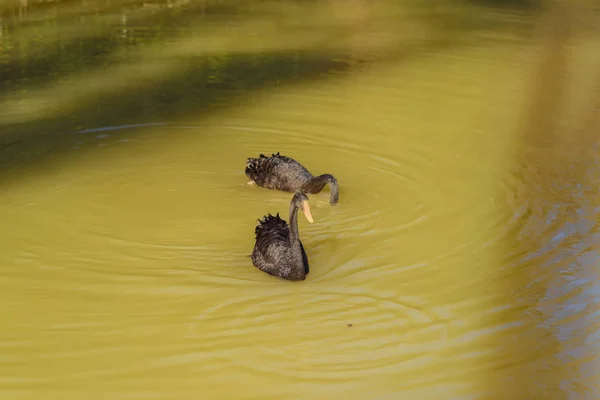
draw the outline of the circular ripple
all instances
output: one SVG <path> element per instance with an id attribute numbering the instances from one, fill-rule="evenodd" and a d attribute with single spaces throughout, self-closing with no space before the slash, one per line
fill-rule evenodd
<path id="1" fill-rule="evenodd" d="M 430 351 L 441 345 L 446 341 L 446 328 L 440 315 L 431 315 L 408 300 L 357 293 L 344 289 L 340 291 L 322 291 L 306 287 L 300 290 L 279 287 L 270 289 L 271 293 L 258 292 L 253 296 L 239 297 L 204 310 L 193 319 L 195 336 L 205 348 L 215 349 L 213 357 L 218 358 L 232 351 L 242 351 L 249 357 L 236 359 L 236 363 L 254 371 L 289 377 L 309 379 L 321 378 L 332 379 L 347 379 L 355 375 L 379 374 L 400 364 L 431 358 Z M 262 363 L 256 363 L 254 355 L 261 357 Z M 290 361 L 295 364 L 295 368 L 289 368 Z"/>
<path id="2" fill-rule="evenodd" d="M 476 188 L 460 183 L 471 179 L 485 181 L 486 168 L 481 164 L 441 149 L 439 144 L 423 140 L 418 135 L 406 134 L 401 135 L 401 151 L 394 155 L 380 144 L 387 139 L 383 134 L 350 142 L 343 139 L 345 132 L 339 128 L 321 136 L 300 124 L 297 130 L 260 127 L 229 126 L 228 128 L 242 133 L 238 139 L 248 151 L 247 156 L 277 152 L 295 157 L 314 174 L 331 173 L 340 181 L 340 201 L 337 207 L 329 207 L 326 203 L 329 193 L 328 188 L 310 198 L 318 203 L 317 211 L 313 213 L 316 223 L 308 228 L 313 246 L 318 246 L 319 242 L 336 240 L 345 243 L 344 254 L 348 254 L 348 260 L 337 260 L 338 267 L 358 255 L 347 247 L 354 244 L 368 243 L 369 253 L 395 255 L 402 250 L 402 240 L 411 241 L 410 236 L 439 231 L 437 235 L 423 236 L 423 241 L 446 242 L 446 246 L 428 246 L 427 254 L 412 262 L 433 262 L 461 252 L 468 246 L 481 246 L 481 219 L 493 214 L 494 222 L 505 216 L 497 211 L 492 204 L 496 199 Z M 460 236 L 461 240 L 448 239 L 448 226 L 452 236 Z M 261 132 L 260 142 L 256 140 L 257 132 Z M 444 171 L 450 171 L 452 175 L 448 176 Z"/>

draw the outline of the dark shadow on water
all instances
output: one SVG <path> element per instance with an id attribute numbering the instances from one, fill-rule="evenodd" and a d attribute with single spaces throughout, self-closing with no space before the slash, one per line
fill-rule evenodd
<path id="1" fill-rule="evenodd" d="M 118 50 L 123 51 L 129 48 L 135 49 L 142 45 L 168 39 L 173 41 L 182 31 L 184 35 L 198 28 L 236 14 L 239 7 L 232 3 L 189 3 L 177 8 L 161 8 L 159 12 L 146 11 L 143 1 L 127 3 L 127 8 L 123 10 L 120 2 L 101 3 L 102 8 L 86 7 L 80 12 L 73 15 L 61 16 L 61 10 L 75 2 L 49 3 L 40 3 L 36 5 L 37 11 L 41 8 L 52 16 L 43 18 L 43 23 L 35 19 L 22 21 L 16 18 L 9 18 L 4 25 L 4 45 L 12 49 L 10 57 L 0 58 L 0 75 L 2 82 L 0 101 L 7 90 L 21 88 L 23 80 L 30 87 L 40 88 L 61 78 L 82 70 L 112 63 L 111 56 Z M 51 36 L 46 38 L 30 33 L 39 27 L 42 36 Z"/>
<path id="2" fill-rule="evenodd" d="M 69 111 L 55 113 L 47 117 L 32 117 L 26 121 L 2 126 L 3 133 L 0 137 L 0 167 L 4 174 L 4 182 L 20 178 L 20 172 L 27 170 L 30 174 L 37 169 L 44 171 L 50 161 L 59 162 L 62 155 L 71 155 L 82 137 L 71 133 L 82 130 L 111 126 L 177 121 L 192 116 L 207 115 L 221 109 L 240 105 L 252 99 L 252 93 L 277 85 L 290 85 L 318 79 L 325 79 L 333 74 L 345 73 L 354 65 L 346 60 L 351 58 L 360 63 L 360 57 L 349 57 L 348 50 L 338 52 L 328 51 L 305 50 L 301 51 L 279 51 L 256 54 L 187 57 L 177 60 L 176 68 L 160 79 L 121 91 L 98 94 L 91 93 L 85 103 L 72 105 Z M 385 55 L 367 62 L 384 62 L 410 59 L 426 53 L 460 45 L 454 42 L 433 40 L 429 45 L 418 44 L 413 47 L 405 44 L 399 48 L 389 50 Z M 101 63 L 103 57 L 109 57 L 112 51 L 120 48 L 109 34 L 104 49 L 89 64 Z M 73 55 L 74 59 L 83 58 L 86 53 L 81 44 L 66 42 L 60 46 L 76 46 L 80 50 Z M 95 147 L 87 146 L 77 152 L 78 157 L 84 157 L 87 151 L 94 151 Z M 59 52 L 50 54 L 42 64 L 60 56 Z M 227 11 L 218 7 L 214 13 L 220 17 Z M 73 65 L 75 69 L 86 69 L 87 63 Z M 38 77 L 37 64 L 28 73 Z M 334 33 L 327 40 L 339 40 Z M 52 83 L 54 79 L 38 78 Z M 185 16 L 184 21 L 190 22 L 189 16 Z M 99 38 L 85 40 L 103 40 Z"/>
<path id="3" fill-rule="evenodd" d="M 343 71 L 348 65 L 332 61 L 329 55 L 285 53 L 227 57 L 220 66 L 213 66 L 215 59 L 203 58 L 188 61 L 184 67 L 179 63 L 177 71 L 165 79 L 131 90 L 99 95 L 73 112 L 5 126 L 0 147 L 0 168 L 4 171 L 11 171 L 11 177 L 18 177 L 19 169 L 24 168 L 30 171 L 36 164 L 42 169 L 51 156 L 55 161 L 63 154 L 69 154 L 81 138 L 71 133 L 84 129 L 120 125 L 168 122 L 191 115 L 199 115 L 238 105 L 250 100 L 252 91 L 267 89 L 272 86 L 296 83 L 306 79 L 315 78 L 333 70 Z"/>
<path id="4" fill-rule="evenodd" d="M 175 60 L 163 60 L 175 66 L 155 81 L 143 82 L 134 88 L 106 93 L 91 94 L 84 104 L 74 104 L 69 111 L 57 112 L 45 118 L 33 115 L 24 122 L 2 125 L 0 139 L 0 167 L 5 175 L 3 181 L 17 177 L 23 169 L 45 168 L 50 158 L 56 163 L 62 154 L 71 154 L 73 147 L 82 139 L 71 133 L 83 129 L 116 125 L 167 122 L 192 115 L 209 114 L 225 107 L 232 107 L 250 100 L 251 92 L 266 89 L 274 85 L 285 85 L 322 77 L 332 70 L 342 71 L 348 68 L 348 63 L 333 61 L 334 54 L 313 51 L 276 51 L 255 54 L 185 57 Z M 232 2 L 193 2 L 174 9 L 161 8 L 156 12 L 131 12 L 137 17 L 129 26 L 130 32 L 125 39 L 119 38 L 121 26 L 112 26 L 94 18 L 94 10 L 85 10 L 88 28 L 79 35 L 66 36 L 49 45 L 42 41 L 36 44 L 30 33 L 21 38 L 15 30 L 23 29 L 24 25 L 17 22 L 10 27 L 2 40 L 17 49 L 12 58 L 0 59 L 0 73 L 3 85 L 0 100 L 7 99 L 11 92 L 43 88 L 71 75 L 92 68 L 120 65 L 120 61 L 111 58 L 116 52 L 149 44 L 163 43 L 167 46 L 179 39 L 193 38 L 197 29 L 205 31 L 211 22 L 234 21 L 242 11 L 244 20 L 248 18 L 249 6 Z M 127 2 L 132 7 L 145 6 L 145 2 Z M 79 16 L 60 21 L 68 25 Z M 47 21 L 36 22 L 45 27 Z M 115 8 L 123 2 L 114 2 Z M 109 7 L 102 11 L 113 12 Z"/>

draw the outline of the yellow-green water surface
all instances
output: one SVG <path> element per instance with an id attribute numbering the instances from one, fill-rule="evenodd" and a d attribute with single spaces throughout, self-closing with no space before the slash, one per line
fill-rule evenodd
<path id="1" fill-rule="evenodd" d="M 0 398 L 5 399 L 395 399 L 591 399 L 598 395 L 598 229 L 598 125 L 594 120 L 595 82 L 587 80 L 600 64 L 593 35 L 571 45 L 576 73 L 568 81 L 568 105 L 554 131 L 537 132 L 531 100 L 536 100 L 537 68 L 547 46 L 518 31 L 513 37 L 478 33 L 484 39 L 468 40 L 453 31 L 450 43 L 441 43 L 431 26 L 434 18 L 420 8 L 333 2 L 256 2 L 171 2 L 98 1 L 31 4 L 3 10 L 0 42 L 3 89 L 0 99 L 0 309 Z M 333 173 L 341 187 L 339 205 L 329 206 L 329 189 L 310 197 L 314 225 L 299 217 L 299 230 L 312 270 L 304 282 L 279 281 L 253 267 L 250 258 L 257 219 L 268 213 L 287 215 L 291 194 L 246 185 L 245 158 L 275 152 L 294 157 L 315 174 Z M 559 111 L 542 106 L 542 119 L 552 121 Z"/>

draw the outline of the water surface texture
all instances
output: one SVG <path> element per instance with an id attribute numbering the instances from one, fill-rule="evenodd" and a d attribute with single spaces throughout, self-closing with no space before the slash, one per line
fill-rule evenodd
<path id="1" fill-rule="evenodd" d="M 600 283 L 598 279 L 599 221 L 600 45 L 597 15 L 584 7 L 542 8 L 526 3 L 509 10 L 478 2 L 437 1 L 434 8 L 410 2 L 316 1 L 28 1 L 0 7 L 0 317 L 0 398 L 5 399 L 454 399 L 592 399 L 600 397 L 598 366 Z M 250 261 L 257 219 L 267 213 L 287 215 L 291 195 L 246 185 L 245 158 L 275 152 L 295 157 L 316 174 L 333 173 L 341 185 L 339 205 L 329 206 L 329 189 L 310 196 L 314 225 L 299 217 L 300 235 L 312 266 L 306 281 L 285 282 L 258 271 Z"/>

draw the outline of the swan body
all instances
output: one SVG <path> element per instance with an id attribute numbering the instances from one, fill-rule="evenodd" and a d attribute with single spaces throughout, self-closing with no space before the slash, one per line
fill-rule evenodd
<path id="1" fill-rule="evenodd" d="M 293 197 L 290 204 L 289 223 L 279 217 L 279 213 L 275 216 L 268 214 L 261 219 L 255 229 L 255 243 L 251 258 L 254 265 L 262 271 L 274 276 L 293 281 L 304 280 L 309 272 L 308 258 L 299 237 L 297 219 L 297 210 L 301 208 L 305 216 L 310 223 L 314 223 L 310 210 L 309 199 L 304 193 L 296 193 Z"/>
<path id="2" fill-rule="evenodd" d="M 245 174 L 250 179 L 249 184 L 255 184 L 258 186 L 274 190 L 279 190 L 287 192 L 300 192 L 312 194 L 319 193 L 328 183 L 331 189 L 330 204 L 337 204 L 339 197 L 339 187 L 336 178 L 329 174 L 323 174 L 315 177 L 302 165 L 297 161 L 289 157 L 280 155 L 279 152 L 268 157 L 263 154 L 256 158 L 248 158 L 246 163 Z"/>

